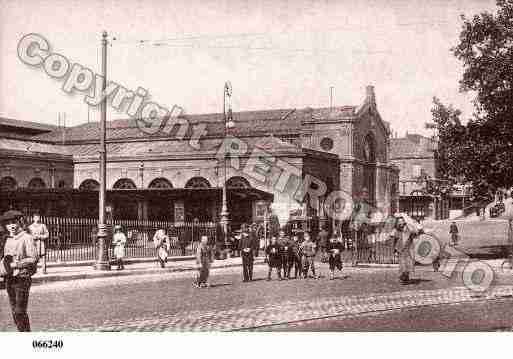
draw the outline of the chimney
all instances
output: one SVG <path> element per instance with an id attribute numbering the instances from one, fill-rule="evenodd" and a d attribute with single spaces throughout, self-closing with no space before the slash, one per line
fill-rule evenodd
<path id="1" fill-rule="evenodd" d="M 366 102 L 370 104 L 376 105 L 375 97 L 374 86 L 370 85 L 369 84 L 366 88 Z"/>

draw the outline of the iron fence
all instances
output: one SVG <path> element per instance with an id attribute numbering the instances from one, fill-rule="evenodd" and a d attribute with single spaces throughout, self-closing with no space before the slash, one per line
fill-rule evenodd
<path id="1" fill-rule="evenodd" d="M 193 222 L 177 223 L 165 221 L 135 220 L 113 220 L 108 222 L 108 238 L 107 242 L 110 258 L 113 258 L 113 247 L 111 243 L 112 235 L 112 228 L 116 225 L 121 225 L 123 231 L 127 237 L 127 242 L 125 248 L 125 254 L 127 258 L 141 258 L 152 257 L 156 256 L 153 238 L 155 232 L 159 229 L 165 229 L 170 239 L 170 256 L 186 256 L 195 254 L 201 236 L 206 235 L 211 243 L 216 243 L 219 236 L 219 224 L 214 222 Z M 38 243 L 41 252 L 45 254 L 45 262 L 72 262 L 94 260 L 97 256 L 97 239 L 98 219 L 79 218 L 43 217 L 41 221 L 46 224 L 49 231 L 49 238 L 43 243 Z"/>
<path id="2" fill-rule="evenodd" d="M 367 263 L 390 264 L 397 263 L 397 257 L 394 252 L 394 241 L 388 237 L 390 233 L 384 232 L 384 225 L 372 225 L 359 230 L 351 231 L 351 237 L 353 256 L 353 263 Z"/>

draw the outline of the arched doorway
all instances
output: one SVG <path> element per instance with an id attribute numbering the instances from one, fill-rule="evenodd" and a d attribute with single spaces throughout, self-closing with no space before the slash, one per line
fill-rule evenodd
<path id="1" fill-rule="evenodd" d="M 113 214 L 112 214 L 115 219 L 138 219 L 138 204 L 136 200 L 134 200 L 132 196 L 128 195 L 123 195 L 120 193 L 113 196 L 114 197 L 112 202 L 113 206 Z M 118 180 L 114 183 L 113 188 L 116 191 L 133 190 L 137 189 L 135 183 L 131 179 L 123 178 Z"/>
<path id="2" fill-rule="evenodd" d="M 16 189 L 17 187 L 17 183 L 15 179 L 12 177 L 8 176 L 1 179 L 0 180 L 0 191 L 12 191 Z"/>
<path id="3" fill-rule="evenodd" d="M 80 217 L 91 218 L 98 218 L 99 210 L 99 206 L 98 197 L 92 197 L 92 199 L 83 202 L 77 207 L 79 208 L 78 212 Z M 87 179 L 82 181 L 78 188 L 79 190 L 84 191 L 99 191 L 100 186 L 99 182 L 93 179 Z"/>
<path id="4" fill-rule="evenodd" d="M 37 177 L 30 180 L 27 187 L 31 189 L 42 189 L 46 188 L 46 184 L 45 183 L 41 178 Z"/>
<path id="5" fill-rule="evenodd" d="M 226 183 L 226 186 L 228 190 L 228 209 L 230 220 L 232 223 L 233 228 L 238 228 L 240 224 L 244 223 L 244 222 L 253 217 L 252 208 L 253 202 L 248 198 L 244 198 L 244 193 L 239 193 L 239 197 L 234 198 L 230 193 L 230 188 L 231 190 L 238 189 L 236 190 L 251 188 L 249 181 L 245 178 L 240 176 L 236 176 L 228 179 Z M 240 198 L 241 194 L 243 198 Z"/>
<path id="6" fill-rule="evenodd" d="M 206 203 L 200 200 L 196 200 L 194 201 L 185 201 L 185 208 L 186 218 L 192 220 L 196 219 L 202 222 L 211 221 L 213 212 L 215 209 L 215 203 Z M 193 177 L 187 181 L 184 188 L 191 189 L 206 189 L 211 188 L 210 182 L 203 177 L 196 176 L 198 177 Z"/>
<path id="7" fill-rule="evenodd" d="M 164 196 L 156 195 L 152 195 L 148 200 L 148 220 L 161 220 L 166 221 L 171 220 L 174 216 L 174 206 L 173 201 L 169 199 Z M 164 191 L 165 190 L 169 190 L 173 188 L 172 183 L 168 179 L 161 177 L 152 180 L 147 188 L 151 189 Z"/>

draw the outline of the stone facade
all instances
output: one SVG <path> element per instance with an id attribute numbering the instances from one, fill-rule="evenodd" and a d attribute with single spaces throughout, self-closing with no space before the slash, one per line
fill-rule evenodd
<path id="1" fill-rule="evenodd" d="M 274 195 L 273 207 L 281 222 L 286 221 L 291 211 L 305 206 L 305 202 L 310 203 L 309 214 L 324 215 L 323 201 L 332 191 L 341 190 L 354 197 L 361 198 L 363 193 L 368 193 L 368 199 L 387 213 L 395 208 L 394 192 L 398 187 L 398 169 L 389 163 L 389 144 L 390 130 L 377 111 L 373 86 L 368 86 L 363 105 L 316 109 L 297 109 L 258 111 L 234 113 L 235 131 L 232 135 L 241 153 L 229 159 L 226 170 L 219 150 L 223 140 L 224 121 L 222 114 L 200 115 L 185 115 L 183 119 L 192 127 L 202 124 L 207 126 L 206 136 L 196 146 L 192 146 L 190 133 L 183 139 L 177 139 L 170 134 L 148 135 L 140 131 L 133 120 L 116 120 L 108 124 L 107 189 L 113 189 L 122 185 L 144 190 L 152 187 L 156 180 L 173 188 L 186 188 L 191 181 L 213 187 L 221 187 L 225 179 L 244 178 L 251 187 Z M 0 158 L 10 158 L 0 166 L 0 179 L 7 176 L 14 177 L 21 187 L 26 187 L 30 178 L 40 176 L 51 188 L 62 182 L 76 189 L 99 180 L 98 169 L 98 125 L 93 123 L 65 129 L 42 130 L 39 134 L 27 136 L 23 139 L 6 137 L 0 140 L 9 142 L 5 149 L 0 146 Z M 29 155 L 30 151 L 22 149 L 26 142 L 41 147 L 38 161 Z M 148 212 L 147 200 L 138 201 L 138 212 L 143 218 Z M 26 157 L 12 158 L 8 152 L 19 146 Z M 220 207 L 212 206 L 212 219 L 217 220 Z"/>

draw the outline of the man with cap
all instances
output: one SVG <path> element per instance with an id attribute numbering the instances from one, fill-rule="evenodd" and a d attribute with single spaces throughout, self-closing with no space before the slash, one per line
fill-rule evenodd
<path id="1" fill-rule="evenodd" d="M 3 264 L 8 263 L 8 272 L 4 274 L 5 285 L 9 300 L 14 321 L 17 327 L 18 331 L 30 331 L 30 323 L 27 311 L 28 301 L 31 284 L 31 277 L 37 270 L 38 254 L 33 237 L 22 229 L 22 221 L 23 215 L 21 212 L 11 210 L 4 213 L 0 220 L 7 230 L 8 235 L 4 247 L 4 257 L 2 260 Z"/>
<path id="2" fill-rule="evenodd" d="M 291 268 L 293 264 L 294 255 L 293 250 L 293 244 L 289 237 L 288 237 L 283 229 L 279 233 L 278 243 L 281 248 L 281 261 L 283 272 L 283 279 L 290 279 L 290 274 Z"/>
<path id="3" fill-rule="evenodd" d="M 256 248 L 256 242 L 254 237 L 249 233 L 249 229 L 247 224 L 243 224 L 241 227 L 241 236 L 238 249 L 241 254 L 242 258 L 243 270 L 243 281 L 245 282 L 252 281 L 253 277 L 253 272 L 254 252 Z"/>

